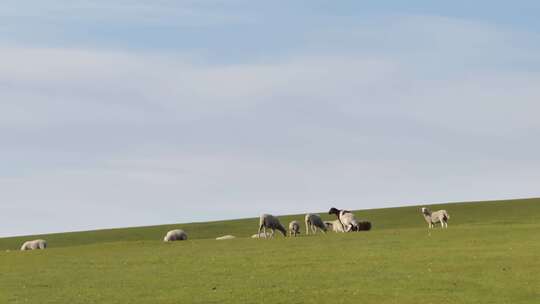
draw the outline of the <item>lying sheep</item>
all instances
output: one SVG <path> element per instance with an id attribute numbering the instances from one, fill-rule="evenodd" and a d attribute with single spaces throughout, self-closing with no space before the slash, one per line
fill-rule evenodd
<path id="1" fill-rule="evenodd" d="M 358 224 L 354 229 L 354 231 L 367 231 L 371 230 L 372 226 L 371 222 L 367 221 L 362 221 L 358 223 Z"/>
<path id="2" fill-rule="evenodd" d="M 431 212 L 428 208 L 422 207 L 421 211 L 425 219 L 428 224 L 428 228 L 433 228 L 435 224 L 440 223 L 441 223 L 441 228 L 447 228 L 448 226 L 448 221 L 450 217 L 447 212 L 446 210 L 440 210 L 433 212 Z"/>
<path id="3" fill-rule="evenodd" d="M 235 239 L 235 236 L 231 235 L 224 235 L 226 236 L 217 237 L 216 240 L 226 240 Z"/>
<path id="4" fill-rule="evenodd" d="M 310 229 L 313 234 L 316 234 L 317 230 L 318 229 L 326 233 L 327 229 L 326 226 L 319 215 L 315 214 L 313 214 L 307 213 L 305 217 L 306 235 L 310 235 L 309 234 Z"/>
<path id="5" fill-rule="evenodd" d="M 265 238 L 271 236 L 271 233 L 269 232 L 266 233 L 262 232 L 258 234 L 254 234 L 250 237 L 253 238 Z"/>
<path id="6" fill-rule="evenodd" d="M 346 232 L 343 230 L 343 226 L 339 220 L 336 220 L 332 221 L 325 221 L 324 223 L 328 230 L 331 230 L 335 232 Z"/>
<path id="7" fill-rule="evenodd" d="M 46 249 L 47 247 L 47 243 L 45 240 L 39 239 L 38 240 L 34 240 L 25 242 L 21 247 L 20 250 L 23 251 L 27 250 Z"/>
<path id="8" fill-rule="evenodd" d="M 296 237 L 299 233 L 300 235 L 300 226 L 299 222 L 295 220 L 296 221 L 291 221 L 289 224 L 289 234 L 290 236 L 294 236 Z"/>
<path id="9" fill-rule="evenodd" d="M 359 229 L 359 223 L 352 212 L 347 210 L 341 210 L 333 207 L 329 210 L 329 212 L 327 213 L 336 215 L 337 218 L 341 224 L 344 231 L 347 232 L 354 231 L 358 231 Z"/>
<path id="10" fill-rule="evenodd" d="M 187 240 L 188 236 L 187 237 L 187 233 L 180 229 L 176 229 L 168 232 L 164 238 L 163 241 L 166 242 L 176 241 Z"/>
<path id="11" fill-rule="evenodd" d="M 286 230 L 280 222 L 278 218 L 272 215 L 268 214 L 264 214 L 260 216 L 260 220 L 258 234 L 260 235 L 262 230 L 264 233 L 264 235 L 265 239 L 267 235 L 266 232 L 266 228 L 268 228 L 272 230 L 271 235 L 270 233 L 270 238 L 273 238 L 276 229 L 280 231 L 285 237 L 287 236 L 287 232 Z"/>

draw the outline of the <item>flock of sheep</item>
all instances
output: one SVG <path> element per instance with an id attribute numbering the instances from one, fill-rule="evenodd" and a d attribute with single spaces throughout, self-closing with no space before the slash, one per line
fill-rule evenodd
<path id="1" fill-rule="evenodd" d="M 305 227 L 306 235 L 315 234 L 319 231 L 326 233 L 329 229 L 335 232 L 347 232 L 367 230 L 371 230 L 371 223 L 366 221 L 362 222 L 358 221 L 352 212 L 345 210 L 340 210 L 336 208 L 331 208 L 328 214 L 334 214 L 337 218 L 337 220 L 331 221 L 323 221 L 321 217 L 317 214 L 309 213 L 305 215 Z M 264 214 L 260 216 L 258 235 L 257 233 L 251 237 L 256 238 L 260 238 L 273 237 L 275 230 L 279 231 L 285 236 L 297 236 L 300 232 L 300 223 L 295 220 L 290 222 L 287 231 L 276 216 L 268 214 Z M 266 229 L 272 229 L 271 233 L 267 234 Z"/>
<path id="2" fill-rule="evenodd" d="M 317 214 L 309 213 L 305 215 L 305 227 L 306 235 L 315 234 L 319 230 L 325 233 L 329 230 L 336 232 L 340 232 L 367 231 L 371 229 L 371 223 L 367 221 L 358 221 L 353 213 L 347 210 L 342 210 L 332 207 L 328 213 L 335 215 L 337 219 L 333 221 L 323 221 L 321 217 Z M 277 217 L 269 214 L 264 214 L 260 216 L 258 233 L 253 235 L 252 238 L 262 238 L 273 237 L 276 230 L 280 231 L 286 238 L 287 235 L 295 237 L 300 234 L 300 223 L 295 220 L 289 223 L 288 230 L 282 225 Z M 448 228 L 448 221 L 450 217 L 446 210 L 440 210 L 433 212 L 427 208 L 423 207 L 421 211 L 428 225 L 429 230 L 436 224 L 440 223 L 442 228 Z M 186 232 L 180 229 L 176 229 L 168 232 L 163 239 L 164 242 L 187 240 L 188 236 Z M 22 246 L 20 250 L 24 251 L 26 250 L 47 249 L 47 241 L 39 239 L 25 242 Z M 231 235 L 227 235 L 216 238 L 216 240 L 223 240 L 234 239 L 235 237 Z M 266 229 L 270 229 L 272 231 L 267 233 Z"/>

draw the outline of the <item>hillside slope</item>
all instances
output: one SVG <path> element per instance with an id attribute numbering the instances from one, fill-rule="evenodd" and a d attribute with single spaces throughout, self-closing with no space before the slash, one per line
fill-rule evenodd
<path id="1" fill-rule="evenodd" d="M 167 231 L 180 227 L 188 232 L 190 239 L 211 239 L 221 235 L 230 234 L 242 237 L 247 237 L 257 232 L 258 218 L 247 219 L 198 223 L 175 224 L 154 226 L 126 228 L 51 234 L 5 238 L 0 238 L 0 250 L 17 249 L 24 240 L 40 238 L 46 239 L 51 247 L 57 247 L 74 246 L 109 242 L 128 241 L 161 240 Z M 457 203 L 437 204 L 429 206 L 432 210 L 447 209 L 451 216 L 450 226 L 459 225 L 479 225 L 496 224 L 500 225 L 534 223 L 540 217 L 540 198 L 528 199 Z M 425 223 L 419 211 L 420 206 L 362 210 L 355 211 L 356 215 L 362 219 L 366 219 L 372 222 L 374 230 L 388 229 L 421 228 L 425 227 Z M 279 216 L 284 225 L 294 219 L 299 220 L 303 224 L 303 214 Z M 319 214 L 325 219 L 336 219 L 322 210 Z"/>

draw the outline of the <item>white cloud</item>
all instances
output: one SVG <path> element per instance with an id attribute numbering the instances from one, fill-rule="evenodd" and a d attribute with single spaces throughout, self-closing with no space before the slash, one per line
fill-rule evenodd
<path id="1" fill-rule="evenodd" d="M 63 0 L 53 0 L 46 3 L 39 1 L 16 1 L 8 0 L 0 9 L 0 16 L 4 18 L 16 18 L 20 20 L 29 20 L 45 25 L 56 24 L 89 24 L 104 23 L 117 25 L 156 26 L 203 27 L 243 22 L 250 20 L 246 15 L 242 16 L 214 5 L 220 1 L 156 1 L 151 3 L 144 1 L 131 0 L 114 2 L 99 0 L 88 1 L 82 0 L 67 1 Z"/>
<path id="2" fill-rule="evenodd" d="M 461 200 L 535 195 L 540 164 L 537 159 L 540 146 L 536 140 L 540 127 L 535 115 L 540 109 L 539 73 L 532 69 L 501 64 L 516 56 L 536 67 L 536 59 L 521 55 L 540 50 L 522 32 L 509 48 L 500 49 L 510 35 L 502 30 L 449 19 L 427 18 L 418 23 L 406 18 L 402 28 L 382 29 L 390 37 L 396 37 L 395 46 L 371 48 L 361 46 L 380 41 L 361 33 L 378 32 L 369 28 L 345 31 L 342 37 L 320 35 L 309 47 L 269 60 L 248 61 L 237 64 L 211 63 L 191 54 L 13 46 L 0 48 L 0 135 L 4 145 L 0 157 L 6 163 L 0 175 L 1 212 L 9 221 L 0 221 L 0 230 L 4 235 L 36 232 L 252 216 L 260 212 L 284 213 L 326 209 L 330 203 L 349 208 L 364 208 L 425 201 Z M 363 37 L 362 45 L 317 49 L 323 42 L 344 41 L 348 38 Z M 35 225 L 20 224 L 17 219 L 29 209 L 29 220 L 39 218 Z M 478 65 L 470 66 L 486 50 L 493 50 Z M 41 211 L 51 216 L 40 217 Z"/>

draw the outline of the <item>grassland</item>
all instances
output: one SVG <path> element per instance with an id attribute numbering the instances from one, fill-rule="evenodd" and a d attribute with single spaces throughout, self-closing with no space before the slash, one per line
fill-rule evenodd
<path id="1" fill-rule="evenodd" d="M 266 241 L 245 238 L 256 231 L 257 219 L 106 230 L 38 236 L 48 240 L 50 248 L 44 251 L 20 252 L 16 250 L 23 240 L 37 236 L 0 239 L 0 303 L 305 303 L 506 303 L 540 303 L 540 199 L 523 200 L 450 204 L 439 204 L 432 208 L 446 208 L 451 216 L 448 230 L 434 230 L 430 235 L 417 207 L 410 207 L 357 211 L 358 216 L 373 222 L 373 231 L 347 234 L 331 234 L 296 238 L 278 238 Z M 165 231 L 179 226 L 190 234 L 190 241 L 166 244 L 160 241 Z M 215 236 L 230 234 L 244 237 L 227 241 L 214 241 Z M 303 216 L 281 216 L 283 223 Z"/>

